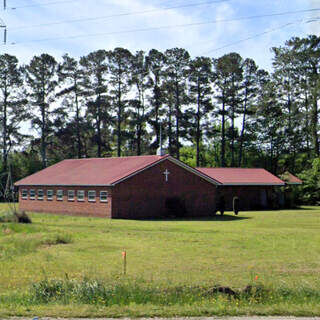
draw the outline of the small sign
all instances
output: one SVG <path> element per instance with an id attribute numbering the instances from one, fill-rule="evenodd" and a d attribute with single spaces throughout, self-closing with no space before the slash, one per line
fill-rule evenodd
<path id="1" fill-rule="evenodd" d="M 122 251 L 122 257 L 125 258 L 126 258 L 126 251 Z"/>

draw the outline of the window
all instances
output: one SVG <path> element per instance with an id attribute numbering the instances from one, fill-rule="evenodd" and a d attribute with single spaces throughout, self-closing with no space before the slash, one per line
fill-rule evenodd
<path id="1" fill-rule="evenodd" d="M 77 200 L 80 201 L 84 201 L 85 193 L 83 190 L 78 190 L 77 193 Z"/>
<path id="2" fill-rule="evenodd" d="M 106 191 L 100 191 L 100 202 L 108 202 L 108 192 Z"/>
<path id="3" fill-rule="evenodd" d="M 37 199 L 39 200 L 43 200 L 44 196 L 44 192 L 43 189 L 38 189 L 37 192 L 38 196 L 37 194 Z"/>
<path id="4" fill-rule="evenodd" d="M 35 199 L 35 189 L 30 189 L 30 199 L 33 200 Z"/>
<path id="5" fill-rule="evenodd" d="M 96 200 L 96 191 L 91 190 L 89 191 L 88 192 L 88 201 L 93 202 L 97 201 Z"/>
<path id="6" fill-rule="evenodd" d="M 28 190 L 26 189 L 22 189 L 22 199 L 28 199 Z"/>
<path id="7" fill-rule="evenodd" d="M 75 193 L 75 191 L 73 190 L 68 190 L 68 201 L 74 201 Z"/>
<path id="8" fill-rule="evenodd" d="M 56 196 L 58 201 L 63 201 L 63 190 L 57 190 L 57 192 Z"/>
<path id="9" fill-rule="evenodd" d="M 51 201 L 52 199 L 53 201 L 53 190 L 47 190 L 47 200 Z"/>

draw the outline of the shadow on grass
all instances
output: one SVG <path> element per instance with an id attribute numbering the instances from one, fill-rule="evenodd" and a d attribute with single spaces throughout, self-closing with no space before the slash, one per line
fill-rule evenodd
<path id="1" fill-rule="evenodd" d="M 147 219 L 141 219 L 139 220 L 156 221 L 226 221 L 224 222 L 233 221 L 239 221 L 248 219 L 252 219 L 252 217 L 243 216 L 227 215 L 222 215 L 218 214 L 214 216 L 200 217 L 183 217 L 179 218 L 175 217 L 169 218 L 168 217 L 162 218 L 157 218 L 151 219 L 153 218 Z"/>
<path id="2" fill-rule="evenodd" d="M 292 210 L 297 211 L 295 210 L 300 211 L 300 210 L 302 211 L 313 210 L 311 211 L 319 210 L 320 208 L 320 206 L 316 207 L 318 206 L 307 207 L 309 206 L 303 207 L 305 206 L 297 206 L 299 207 L 287 208 L 281 208 L 281 210 Z"/>
<path id="3" fill-rule="evenodd" d="M 300 207 L 296 207 L 286 208 L 286 207 L 270 209 L 258 209 L 246 210 L 244 211 L 252 212 L 252 211 L 264 213 L 262 212 L 275 212 L 290 211 L 293 213 L 295 213 L 297 211 L 318 211 L 320 208 L 320 206 L 302 206 Z"/>

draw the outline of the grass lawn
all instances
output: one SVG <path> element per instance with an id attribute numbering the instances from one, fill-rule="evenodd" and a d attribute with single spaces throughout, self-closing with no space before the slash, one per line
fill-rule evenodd
<path id="1" fill-rule="evenodd" d="M 114 317 L 127 316 L 196 316 L 250 314 L 273 315 L 299 315 L 320 316 L 320 207 L 305 207 L 298 210 L 243 212 L 237 217 L 231 213 L 207 219 L 176 221 L 150 221 L 116 220 L 35 214 L 30 215 L 33 221 L 31 225 L 0 223 L 0 316 L 59 316 L 63 317 L 104 316 Z M 217 285 L 226 286 L 239 290 L 251 285 L 263 292 L 244 297 L 232 298 L 225 294 L 212 293 L 212 288 Z M 127 253 L 127 276 L 122 275 L 123 262 L 121 253 L 125 249 Z M 4 203 L 0 209 L 6 209 Z"/>

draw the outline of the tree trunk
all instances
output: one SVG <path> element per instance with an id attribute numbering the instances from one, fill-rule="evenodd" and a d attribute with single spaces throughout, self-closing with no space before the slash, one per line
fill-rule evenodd
<path id="1" fill-rule="evenodd" d="M 154 124 L 156 136 L 156 144 L 157 148 L 160 147 L 160 130 L 159 119 L 160 101 L 160 89 L 158 85 L 159 81 L 157 74 L 156 76 L 155 74 L 155 83 L 154 88 L 155 106 L 155 124 Z"/>
<path id="2" fill-rule="evenodd" d="M 42 164 L 43 168 L 45 168 L 47 167 L 46 150 L 46 126 L 45 107 L 45 103 L 43 102 L 41 106 L 42 127 L 41 138 L 41 146 Z"/>
<path id="3" fill-rule="evenodd" d="M 77 147 L 77 153 L 79 160 L 82 156 L 82 147 L 81 142 L 80 125 L 80 114 L 78 96 L 78 92 L 77 85 L 75 82 L 75 96 L 76 114 L 76 123 Z"/>
<path id="4" fill-rule="evenodd" d="M 273 172 L 274 172 L 273 167 L 273 138 L 271 138 L 270 145 L 270 171 Z"/>
<path id="5" fill-rule="evenodd" d="M 3 171 L 6 172 L 7 170 L 8 165 L 7 164 L 8 155 L 7 150 L 7 100 L 8 98 L 7 85 L 5 85 L 4 95 L 3 112 L 2 110 L 3 119 L 2 123 L 3 129 L 2 127 L 3 141 L 3 148 L 2 146 L 3 152 L 3 160 L 2 158 L 3 164 Z"/>
<path id="6" fill-rule="evenodd" d="M 168 107 L 169 107 L 168 126 L 168 140 L 169 146 L 168 144 L 169 150 L 169 154 L 172 155 L 173 155 L 173 143 L 172 134 L 173 136 L 172 129 L 172 107 L 171 102 L 170 100 Z"/>
<path id="7" fill-rule="evenodd" d="M 142 133 L 141 124 L 138 125 L 137 134 L 137 154 L 138 156 L 141 155 L 141 139 Z"/>
<path id="8" fill-rule="evenodd" d="M 221 148 L 221 166 L 224 167 L 226 166 L 225 157 L 225 93 L 223 89 L 222 96 L 222 131 Z"/>
<path id="9" fill-rule="evenodd" d="M 97 157 L 100 158 L 102 154 L 101 149 L 102 142 L 101 135 L 101 97 L 99 93 L 97 100 L 97 107 L 98 111 L 97 120 L 97 142 L 98 144 Z"/>
<path id="10" fill-rule="evenodd" d="M 196 166 L 199 167 L 200 165 L 200 140 L 201 136 L 200 127 L 200 118 L 201 98 L 201 90 L 200 85 L 198 80 L 197 89 L 197 115 L 196 119 L 197 123 L 196 136 Z"/>
<path id="11" fill-rule="evenodd" d="M 232 116 L 231 127 L 232 140 L 231 143 L 231 167 L 234 167 L 234 142 L 235 138 L 234 137 L 234 123 L 235 119 L 234 108 L 234 104 L 232 107 L 232 113 L 231 118 Z"/>
<path id="12" fill-rule="evenodd" d="M 318 107 L 317 96 L 316 93 L 313 99 L 313 103 L 312 118 L 311 117 L 312 125 L 312 131 L 314 146 L 314 152 L 317 157 L 319 157 L 320 155 L 319 151 L 319 146 L 318 129 L 317 131 L 318 123 Z"/>
<path id="13" fill-rule="evenodd" d="M 317 68 L 314 64 L 313 69 L 313 74 L 315 78 L 314 89 L 313 87 L 312 108 L 311 124 L 312 130 L 312 134 L 314 146 L 314 154 L 318 157 L 320 156 L 318 130 L 318 86 L 319 88 L 318 79 L 318 73 Z"/>
<path id="14" fill-rule="evenodd" d="M 142 86 L 140 89 L 139 85 L 137 85 L 137 89 L 139 94 L 139 105 L 137 115 L 138 113 L 137 126 L 137 155 L 141 155 L 141 147 L 142 133 L 142 129 L 144 114 L 145 107 L 144 104 L 144 90 Z"/>
<path id="15" fill-rule="evenodd" d="M 310 159 L 311 156 L 310 151 L 310 141 L 309 124 L 310 126 L 309 119 L 309 102 L 307 90 L 305 90 L 305 125 L 306 138 L 307 154 L 308 158 Z"/>
<path id="16" fill-rule="evenodd" d="M 245 93 L 244 106 L 243 113 L 242 126 L 240 136 L 239 154 L 238 161 L 238 167 L 241 167 L 242 163 L 243 153 L 243 142 L 245 129 L 246 121 L 247 106 L 248 98 L 248 90 L 246 87 Z"/>
<path id="17" fill-rule="evenodd" d="M 175 140 L 176 146 L 176 157 L 179 161 L 180 155 L 180 146 L 179 142 L 180 132 L 180 95 L 179 88 L 179 84 L 176 80 L 175 86 L 176 86 L 176 125 L 176 142 Z"/>

